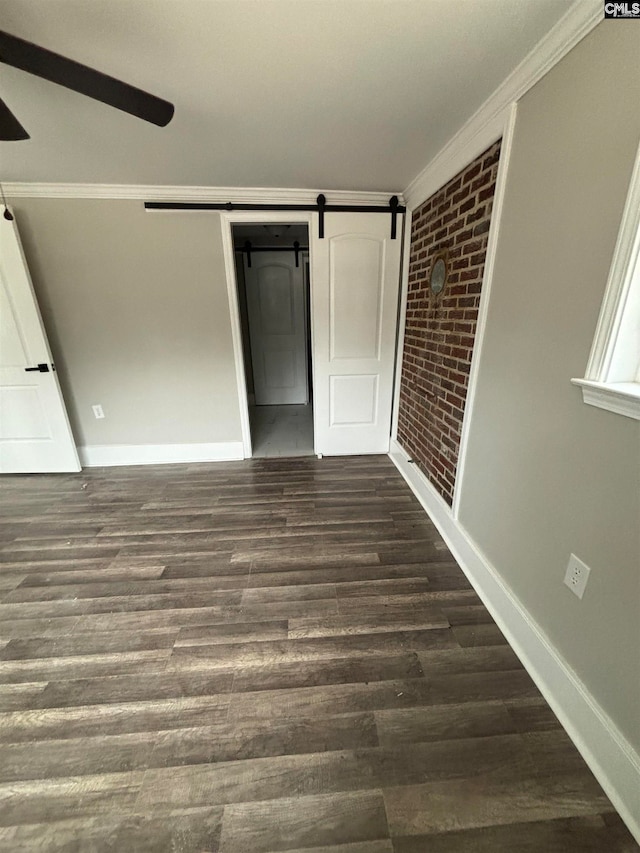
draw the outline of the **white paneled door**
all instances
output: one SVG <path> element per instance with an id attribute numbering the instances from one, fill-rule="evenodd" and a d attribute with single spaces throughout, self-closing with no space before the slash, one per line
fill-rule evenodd
<path id="1" fill-rule="evenodd" d="M 0 216 L 0 473 L 74 472 L 81 469 L 45 333 L 15 223 Z"/>
<path id="2" fill-rule="evenodd" d="M 257 249 L 252 252 L 250 268 L 245 254 L 245 277 L 255 397 L 256 405 L 304 404 L 308 402 L 306 331 L 306 300 L 302 256 L 296 268 L 294 252 L 261 252 Z"/>
<path id="3" fill-rule="evenodd" d="M 328 213 L 325 218 L 323 239 L 319 239 L 317 216 L 313 224 L 311 254 L 315 435 L 316 452 L 325 455 L 345 455 L 389 452 L 402 239 L 390 239 L 390 216 L 366 213 Z"/>

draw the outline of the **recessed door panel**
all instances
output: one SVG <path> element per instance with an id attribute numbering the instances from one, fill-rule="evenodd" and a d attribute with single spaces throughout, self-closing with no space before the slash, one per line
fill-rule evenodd
<path id="1" fill-rule="evenodd" d="M 12 304 L 4 277 L 0 272 L 0 359 L 3 366 L 7 367 L 11 366 L 18 367 L 25 365 L 28 361 L 26 347 L 17 324 L 17 315 Z"/>
<path id="2" fill-rule="evenodd" d="M 330 391 L 330 426 L 370 426 L 375 425 L 378 399 L 378 376 L 332 376 Z"/>
<path id="3" fill-rule="evenodd" d="M 343 235 L 329 240 L 331 290 L 330 297 L 330 358 L 378 358 L 380 350 L 380 327 L 384 282 L 384 240 L 356 235 Z"/>
<path id="4" fill-rule="evenodd" d="M 51 439 L 51 432 L 40 398 L 39 389 L 31 386 L 0 387 L 0 440 L 8 439 L 25 441 Z"/>
<path id="5" fill-rule="evenodd" d="M 268 388 L 273 391 L 280 389 L 292 389 L 295 384 L 296 373 L 294 352 L 293 354 L 290 349 L 275 349 L 264 351 L 264 373 Z"/>
<path id="6" fill-rule="evenodd" d="M 263 335 L 290 335 L 294 333 L 294 287 L 291 270 L 287 265 L 273 263 L 257 270 L 257 284 Z"/>

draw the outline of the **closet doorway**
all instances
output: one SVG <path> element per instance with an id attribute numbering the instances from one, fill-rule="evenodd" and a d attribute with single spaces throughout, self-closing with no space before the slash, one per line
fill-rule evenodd
<path id="1" fill-rule="evenodd" d="M 312 366 L 311 362 L 309 254 L 309 237 L 307 223 L 273 222 L 232 224 L 231 229 L 235 261 L 236 283 L 253 458 L 309 456 L 314 454 Z"/>

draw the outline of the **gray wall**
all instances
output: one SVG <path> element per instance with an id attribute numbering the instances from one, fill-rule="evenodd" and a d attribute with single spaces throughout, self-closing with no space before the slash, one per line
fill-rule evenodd
<path id="1" fill-rule="evenodd" d="M 592 342 L 640 134 L 640 27 L 619 22 L 603 22 L 522 99 L 519 109 L 501 227 L 465 471 L 461 487 L 460 521 L 550 639 L 634 746 L 640 748 L 640 422 L 583 404 L 580 390 L 570 384 L 570 378 L 583 376 Z M 582 602 L 562 584 L 570 551 L 575 553 L 593 569 Z"/>
<path id="2" fill-rule="evenodd" d="M 12 203 L 61 381 L 76 441 L 80 445 L 149 444 L 242 441 L 219 215 L 186 213 L 145 213 L 142 202 L 122 200 L 37 199 L 19 198 Z M 90 406 L 102 403 L 106 419 L 95 420 Z"/>

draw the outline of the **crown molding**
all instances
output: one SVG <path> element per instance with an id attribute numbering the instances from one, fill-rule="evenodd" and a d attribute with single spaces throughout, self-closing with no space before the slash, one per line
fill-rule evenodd
<path id="1" fill-rule="evenodd" d="M 30 197 L 84 199 L 119 199 L 143 201 L 191 202 L 265 204 L 315 204 L 318 194 L 324 193 L 328 204 L 361 205 L 388 205 L 391 196 L 397 194 L 401 205 L 405 203 L 401 193 L 337 190 L 189 186 L 136 185 L 57 183 L 31 183 L 7 182 L 2 185 L 7 198 Z"/>
<path id="2" fill-rule="evenodd" d="M 413 210 L 439 189 L 475 158 L 501 137 L 510 115 L 510 106 L 517 101 L 545 75 L 603 19 L 603 5 L 601 0 L 577 0 L 567 12 L 450 140 L 431 161 L 411 182 L 403 192 L 407 206 Z"/>

